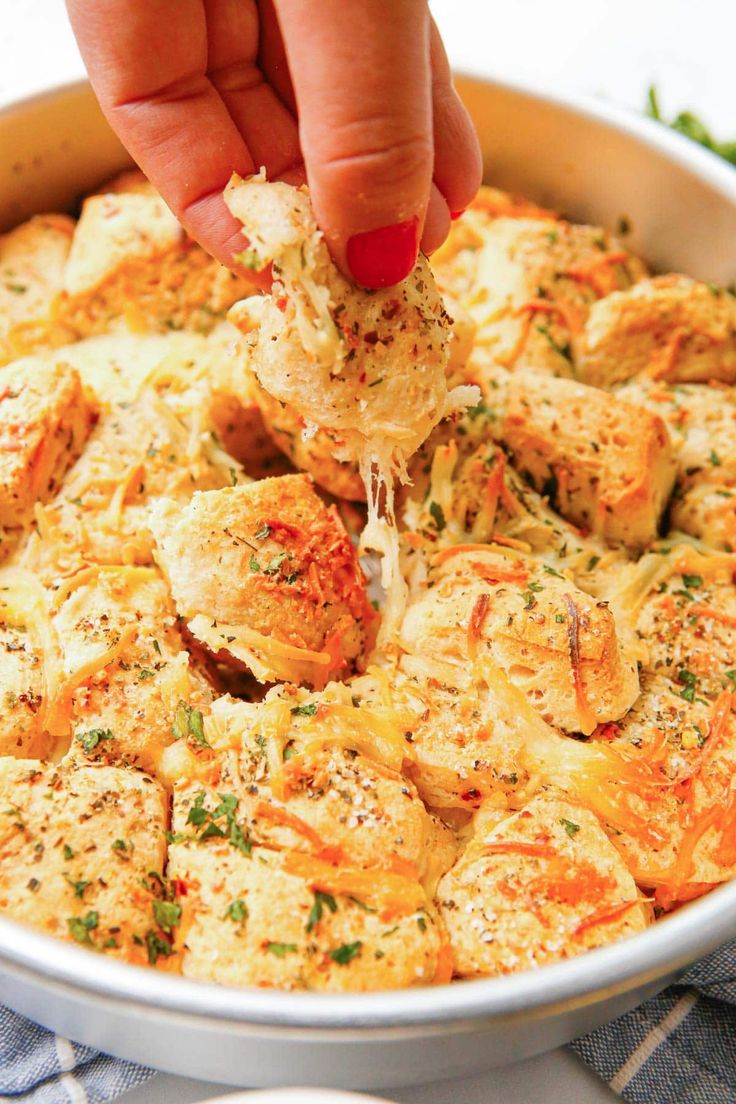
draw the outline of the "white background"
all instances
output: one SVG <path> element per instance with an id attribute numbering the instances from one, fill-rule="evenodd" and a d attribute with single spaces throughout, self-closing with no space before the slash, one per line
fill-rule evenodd
<path id="1" fill-rule="evenodd" d="M 685 107 L 696 110 L 721 138 L 736 138 L 736 78 L 734 74 L 734 50 L 736 43 L 736 0 L 482 0 L 436 0 L 431 4 L 454 66 L 502 77 L 521 78 L 563 90 L 605 97 L 639 111 L 643 106 L 648 84 L 656 83 L 665 112 L 670 115 Z M 0 101 L 84 74 L 61 0 L 0 0 Z M 602 1104 L 616 1098 L 566 1051 L 558 1052 L 466 1082 L 394 1091 L 392 1099 L 408 1104 Z M 222 1087 L 161 1075 L 124 1097 L 125 1104 L 185 1104 L 226 1091 Z"/>

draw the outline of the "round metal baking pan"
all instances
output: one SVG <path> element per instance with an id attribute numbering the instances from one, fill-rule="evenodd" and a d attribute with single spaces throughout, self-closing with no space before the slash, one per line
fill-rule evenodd
<path id="1" fill-rule="evenodd" d="M 736 935 L 736 885 L 722 887 L 632 939 L 541 970 L 435 988 L 366 994 L 336 995 L 229 989 L 113 962 L 0 918 L 0 998 L 11 1007 L 78 1041 L 173 1072 L 220 1082 L 257 1086 L 297 1084 L 376 1089 L 469 1074 L 553 1048 L 627 1010 L 675 978 L 691 962 Z M 615 226 L 624 215 L 632 228 L 630 243 L 657 268 L 678 270 L 721 283 L 736 282 L 736 173 L 712 155 L 658 125 L 592 102 L 575 101 L 476 77 L 460 77 L 457 84 L 479 128 L 489 182 L 524 193 L 575 218 Z M 105 123 L 86 84 L 76 84 L 0 109 L 0 227 L 7 227 L 36 211 L 72 207 L 78 196 L 129 162 Z"/>

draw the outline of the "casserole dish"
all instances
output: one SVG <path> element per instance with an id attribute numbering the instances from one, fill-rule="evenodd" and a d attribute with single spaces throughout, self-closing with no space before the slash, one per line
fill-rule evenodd
<path id="1" fill-rule="evenodd" d="M 342 996 L 227 989 L 110 962 L 0 919 L 0 994 L 4 1003 L 62 1033 L 108 1052 L 190 1076 L 247 1085 L 310 1084 L 378 1088 L 468 1074 L 552 1048 L 622 1012 L 671 981 L 683 967 L 736 934 L 736 884 L 730 884 L 630 940 L 539 971 L 433 989 Z M 656 268 L 679 270 L 726 285 L 736 278 L 736 175 L 710 155 L 653 124 L 584 104 L 574 105 L 530 91 L 468 77 L 458 83 L 478 126 L 490 181 L 578 218 L 613 227 L 624 216 L 632 228 L 631 245 Z M 1 143 L 5 156 L 0 172 L 0 226 L 9 227 L 36 211 L 71 207 L 76 197 L 127 164 L 127 157 L 104 123 L 87 85 L 74 85 L 4 109 L 0 119 Z"/>

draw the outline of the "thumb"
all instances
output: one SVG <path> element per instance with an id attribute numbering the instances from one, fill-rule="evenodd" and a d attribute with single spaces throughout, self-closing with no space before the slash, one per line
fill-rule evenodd
<path id="1" fill-rule="evenodd" d="M 316 217 L 338 266 L 367 287 L 386 287 L 407 277 L 415 263 L 429 202 L 433 165 L 429 14 L 424 0 L 322 0 L 275 0 L 299 111 L 300 138 Z"/>

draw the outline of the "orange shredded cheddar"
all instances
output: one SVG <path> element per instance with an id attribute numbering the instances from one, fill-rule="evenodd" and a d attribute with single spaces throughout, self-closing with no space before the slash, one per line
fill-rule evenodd
<path id="1" fill-rule="evenodd" d="M 342 866 L 335 866 L 302 852 L 291 851 L 285 857 L 284 868 L 287 872 L 302 878 L 309 883 L 312 889 L 335 895 L 353 897 L 380 911 L 382 921 L 398 918 L 426 907 L 427 897 L 419 882 L 395 873 L 374 869 L 354 869 Z"/>
<path id="2" fill-rule="evenodd" d="M 578 282 L 588 284 L 599 299 L 616 290 L 618 285 L 612 269 L 614 265 L 624 263 L 629 259 L 626 251 L 621 250 L 604 253 L 594 261 L 584 266 L 574 266 L 566 270 L 565 275 Z"/>
<path id="3" fill-rule="evenodd" d="M 582 679 L 579 639 L 579 616 L 577 607 L 571 596 L 566 594 L 564 597 L 569 616 L 567 627 L 570 655 L 570 661 L 578 711 L 583 732 L 592 731 L 595 726 L 595 717 L 588 703 Z"/>
<path id="4" fill-rule="evenodd" d="M 476 600 L 470 615 L 467 634 L 469 651 L 471 658 L 475 658 L 481 633 L 490 608 L 490 595 L 487 593 L 482 593 Z"/>
<path id="5" fill-rule="evenodd" d="M 637 898 L 611 906 L 606 906 L 594 912 L 584 920 L 574 929 L 573 934 L 575 937 L 581 935 L 592 928 L 617 920 L 632 908 L 638 904 Z"/>

